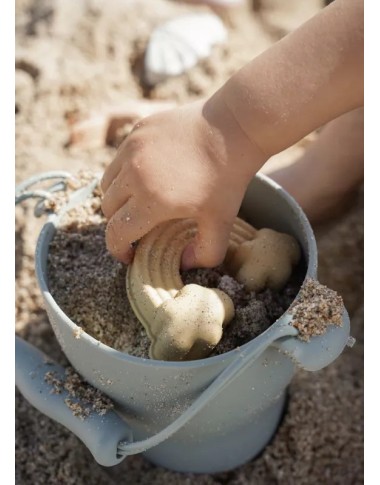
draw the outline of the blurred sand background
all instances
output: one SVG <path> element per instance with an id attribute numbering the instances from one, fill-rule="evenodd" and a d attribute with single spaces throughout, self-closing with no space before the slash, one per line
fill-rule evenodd
<path id="1" fill-rule="evenodd" d="M 131 99 L 145 98 L 183 103 L 212 93 L 236 70 L 323 7 L 323 1 L 271 0 L 250 1 L 230 12 L 217 11 L 228 29 L 229 39 L 227 44 L 214 49 L 211 57 L 178 78 L 168 80 L 150 90 L 141 81 L 143 57 L 148 39 L 154 26 L 181 13 L 211 10 L 207 7 L 166 0 L 16 0 L 16 177 L 18 182 L 42 170 L 63 169 L 74 173 L 83 168 L 101 172 L 111 160 L 128 127 L 120 127 L 107 145 L 86 143 L 68 144 L 77 122 L 103 114 L 109 105 L 119 105 Z M 260 457 L 231 472 L 214 475 L 179 474 L 153 466 L 140 456 L 129 457 L 118 467 L 107 469 L 99 466 L 79 440 L 61 426 L 39 413 L 17 392 L 16 397 L 16 484 L 170 484 L 174 485 L 205 484 L 363 484 L 363 208 L 361 191 L 341 217 L 316 228 L 320 260 L 319 280 L 342 294 L 352 319 L 352 334 L 357 340 L 355 347 L 347 350 L 333 365 L 315 374 L 300 372 L 290 385 L 288 409 L 277 434 Z M 42 221 L 33 218 L 31 204 L 16 209 L 16 331 L 55 359 L 65 362 L 46 317 L 34 276 L 34 246 Z M 272 165 L 284 165 L 294 162 L 316 135 L 312 135 L 267 162 Z"/>

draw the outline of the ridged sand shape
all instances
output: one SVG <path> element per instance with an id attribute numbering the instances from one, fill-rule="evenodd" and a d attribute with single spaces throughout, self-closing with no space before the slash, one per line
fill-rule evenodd
<path id="1" fill-rule="evenodd" d="M 180 274 L 180 265 L 182 252 L 196 234 L 196 223 L 188 219 L 168 221 L 158 226 L 141 239 L 137 247 L 134 259 L 127 272 L 127 292 L 130 303 L 137 317 L 144 327 L 151 341 L 150 357 L 154 359 L 173 361 L 200 359 L 206 357 L 218 343 L 222 336 L 223 328 L 234 318 L 234 305 L 229 296 L 219 289 L 207 288 L 194 284 L 184 286 Z M 293 267 L 300 260 L 300 249 L 295 239 L 291 236 L 268 229 L 257 230 L 243 220 L 236 218 L 230 236 L 228 250 L 225 263 L 230 274 L 249 288 L 257 291 L 266 287 L 279 289 L 287 282 Z"/>

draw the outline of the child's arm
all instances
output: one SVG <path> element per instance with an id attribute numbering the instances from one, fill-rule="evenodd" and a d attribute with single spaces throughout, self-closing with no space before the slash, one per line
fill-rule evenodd
<path id="1" fill-rule="evenodd" d="M 364 6 L 362 0 L 335 0 L 332 4 L 291 34 L 284 38 L 244 67 L 225 84 L 221 90 L 221 97 L 249 138 L 255 141 L 268 157 L 288 147 L 316 128 L 346 112 L 359 107 L 363 104 L 363 66 Z"/>
<path id="2" fill-rule="evenodd" d="M 161 222 L 176 218 L 194 218 L 198 224 L 198 235 L 194 243 L 184 251 L 183 267 L 216 266 L 224 257 L 231 225 L 237 213 L 248 182 L 270 156 L 289 146 L 317 127 L 347 111 L 354 109 L 363 103 L 363 0 L 336 0 L 308 22 L 258 57 L 236 74 L 207 102 L 200 101 L 184 107 L 149 117 L 139 123 L 121 146 L 115 159 L 105 172 L 102 182 L 104 194 L 102 208 L 109 221 L 106 234 L 108 248 L 115 257 L 128 263 L 133 255 L 131 244 Z"/>

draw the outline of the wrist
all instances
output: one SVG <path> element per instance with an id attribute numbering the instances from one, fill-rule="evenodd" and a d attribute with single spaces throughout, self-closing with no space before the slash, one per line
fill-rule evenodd
<path id="1" fill-rule="evenodd" d="M 278 134 L 278 129 L 281 124 L 281 117 L 278 116 L 277 108 L 274 103 L 268 104 L 266 99 L 260 101 L 261 95 L 260 88 L 256 94 L 254 87 L 246 81 L 247 74 L 244 68 L 242 70 L 229 79 L 222 88 L 222 94 L 225 105 L 240 127 L 250 141 L 262 155 L 265 161 L 275 154 L 279 151 L 275 141 L 282 137 L 280 132 Z"/>
<path id="2" fill-rule="evenodd" d="M 203 104 L 202 115 L 206 121 L 209 128 L 208 133 L 210 137 L 208 141 L 211 150 L 216 150 L 216 157 L 220 160 L 236 173 L 236 170 L 249 180 L 264 164 L 268 158 L 257 145 L 246 133 L 240 125 L 234 114 L 230 109 L 224 98 L 223 90 L 222 89 L 217 92 Z"/>

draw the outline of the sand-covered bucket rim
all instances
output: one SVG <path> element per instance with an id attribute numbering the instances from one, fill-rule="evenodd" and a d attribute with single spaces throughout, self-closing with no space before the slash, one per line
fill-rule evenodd
<path id="1" fill-rule="evenodd" d="M 63 311 L 54 298 L 49 289 L 47 274 L 47 263 L 49 246 L 62 217 L 68 209 L 65 205 L 60 211 L 49 216 L 40 233 L 38 238 L 35 255 L 36 274 L 38 283 L 46 303 L 53 312 L 72 330 L 73 334 L 78 331 L 79 326 Z M 237 354 L 241 354 L 251 344 L 254 339 L 241 346 L 219 355 L 188 361 L 167 361 L 138 357 L 118 350 L 103 343 L 81 329 L 80 338 L 95 348 L 112 355 L 116 359 L 149 367 L 195 369 L 232 360 Z M 303 282 L 307 277 L 315 278 L 317 269 L 317 245 L 311 225 L 302 209 L 292 196 L 285 191 L 281 186 L 264 174 L 257 174 L 251 182 L 255 179 L 270 187 L 281 197 L 291 210 L 303 235 L 303 242 L 302 247 L 307 266 L 306 272 Z M 289 312 L 286 311 L 260 335 L 264 335 L 272 332 L 274 327 L 280 325 Z M 242 205 L 244 207 L 244 198 Z M 86 197 L 81 199 L 84 201 Z M 77 206 L 81 201 L 79 200 Z"/>

